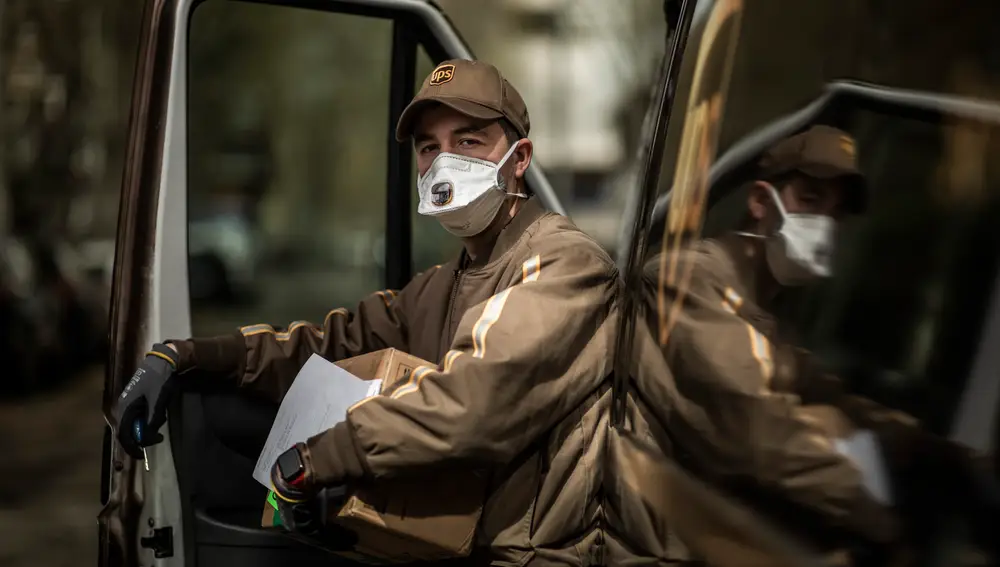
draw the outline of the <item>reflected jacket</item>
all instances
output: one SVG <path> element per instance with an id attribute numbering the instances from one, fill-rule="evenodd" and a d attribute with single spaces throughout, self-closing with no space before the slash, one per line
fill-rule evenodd
<path id="1" fill-rule="evenodd" d="M 392 347 L 438 364 L 416 369 L 408 382 L 388 394 L 364 400 L 349 410 L 345 421 L 307 441 L 317 482 L 330 485 L 363 478 L 395 477 L 425 468 L 453 465 L 482 466 L 493 472 L 477 541 L 499 564 L 591 565 L 600 537 L 596 530 L 599 504 L 594 497 L 600 483 L 601 439 L 596 438 L 610 380 L 619 276 L 613 261 L 597 243 L 562 216 L 547 212 L 531 198 L 501 232 L 489 257 L 467 265 L 466 255 L 421 273 L 400 291 L 380 291 L 362 300 L 355 310 L 333 309 L 320 325 L 296 321 L 281 331 L 264 324 L 244 327 L 234 335 L 177 342 L 181 371 L 194 368 L 223 375 L 241 387 L 280 401 L 307 358 L 315 352 L 332 361 Z"/>
<path id="2" fill-rule="evenodd" d="M 879 428 L 886 424 L 907 427 L 908 416 L 846 393 L 837 379 L 820 371 L 809 353 L 784 340 L 777 319 L 755 301 L 755 270 L 762 266 L 763 244 L 731 233 L 716 240 L 704 240 L 681 249 L 654 257 L 644 268 L 648 328 L 668 367 L 661 376 L 639 375 L 648 421 L 656 423 L 676 460 L 716 484 L 724 486 L 749 486 L 810 511 L 824 524 L 877 541 L 892 539 L 897 529 L 895 517 L 866 491 L 860 472 L 853 462 L 835 449 L 834 440 L 857 428 Z M 664 326 L 670 333 L 661 336 Z"/>

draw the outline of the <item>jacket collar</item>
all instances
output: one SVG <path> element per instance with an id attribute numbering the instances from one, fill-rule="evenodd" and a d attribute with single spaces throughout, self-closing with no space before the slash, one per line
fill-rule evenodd
<path id="1" fill-rule="evenodd" d="M 737 280 L 734 287 L 739 294 L 759 304 L 757 290 L 757 273 L 765 251 L 762 243 L 755 239 L 748 238 L 735 233 L 729 232 L 717 238 L 716 241 L 730 259 L 735 270 Z"/>
<path id="2" fill-rule="evenodd" d="M 737 312 L 756 326 L 764 327 L 765 334 L 774 329 L 775 318 L 771 312 L 769 302 L 759 296 L 758 281 L 761 271 L 768 269 L 764 260 L 765 248 L 762 240 L 749 238 L 730 232 L 716 239 L 716 242 L 730 259 L 735 271 L 736 278 L 733 289 L 744 299 Z"/>
<path id="3" fill-rule="evenodd" d="M 513 247 L 528 228 L 548 212 L 542 206 L 537 198 L 528 198 L 515 216 L 511 219 L 500 233 L 489 257 L 489 264 L 502 256 Z"/>
<path id="4" fill-rule="evenodd" d="M 537 198 L 531 197 L 525 202 L 514 217 L 510 219 L 498 235 L 491 251 L 485 261 L 470 262 L 464 247 L 457 260 L 458 269 L 470 268 L 477 269 L 490 265 L 507 253 L 519 241 L 521 237 L 530 226 L 543 216 L 550 213 L 538 202 Z"/>

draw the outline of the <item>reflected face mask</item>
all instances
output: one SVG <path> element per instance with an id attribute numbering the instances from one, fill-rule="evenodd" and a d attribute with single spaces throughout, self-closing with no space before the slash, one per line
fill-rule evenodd
<path id="1" fill-rule="evenodd" d="M 419 200 L 418 213 L 436 218 L 446 230 L 459 237 L 470 237 L 481 233 L 487 229 L 498 213 L 507 196 L 528 197 L 521 193 L 507 193 L 505 180 L 499 171 L 519 146 L 515 143 L 498 163 L 451 153 L 442 153 L 437 156 L 426 173 L 417 180 Z"/>
<path id="2" fill-rule="evenodd" d="M 789 214 L 785 209 L 776 189 L 768 183 L 768 188 L 777 209 L 782 218 L 781 226 L 776 233 L 766 237 L 744 233 L 741 234 L 765 239 L 766 258 L 770 269 L 776 280 L 784 286 L 799 286 L 821 277 L 828 277 L 832 275 L 832 261 L 836 222 L 831 216 L 812 214 Z"/>

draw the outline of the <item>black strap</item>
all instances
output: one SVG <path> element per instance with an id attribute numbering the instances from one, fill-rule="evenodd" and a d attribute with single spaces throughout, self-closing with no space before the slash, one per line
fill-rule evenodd
<path id="1" fill-rule="evenodd" d="M 644 129 L 643 152 L 645 156 L 639 205 L 627 251 L 624 278 L 621 325 L 616 343 L 616 359 L 614 368 L 611 423 L 613 427 L 622 428 L 625 422 L 625 413 L 636 320 L 640 317 L 642 306 L 642 266 L 646 251 L 652 212 L 656 201 L 670 115 L 676 99 L 676 87 L 682 59 L 693 17 L 695 0 L 683 0 L 679 12 L 677 28 L 672 35 L 670 49 L 664 60 L 659 76 L 660 87 L 657 104 L 651 107 L 652 114 L 647 115 Z"/>

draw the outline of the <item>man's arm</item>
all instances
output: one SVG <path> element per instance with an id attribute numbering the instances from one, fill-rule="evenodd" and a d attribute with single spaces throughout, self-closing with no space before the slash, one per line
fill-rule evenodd
<path id="1" fill-rule="evenodd" d="M 240 387 L 260 392 L 270 399 L 280 400 L 307 359 L 315 353 L 329 360 L 337 360 L 385 348 L 407 349 L 408 342 L 405 306 L 412 296 L 418 296 L 436 267 L 417 276 L 399 293 L 389 290 L 377 292 L 363 299 L 353 312 L 342 308 L 329 311 L 321 326 L 300 320 L 280 331 L 265 323 L 242 327 L 237 333 L 209 338 L 195 338 L 183 341 L 169 341 L 179 354 L 178 371 L 183 372 L 196 369 L 217 374 Z"/>
<path id="2" fill-rule="evenodd" d="M 895 527 L 890 514 L 875 502 L 864 487 L 861 473 L 848 458 L 837 451 L 826 429 L 801 404 L 797 396 L 773 391 L 770 383 L 776 372 L 772 344 L 759 332 L 736 314 L 741 298 L 717 277 L 716 259 L 701 252 L 685 252 L 684 260 L 694 265 L 687 287 L 664 285 L 659 308 L 670 312 L 677 305 L 675 321 L 666 344 L 660 346 L 673 376 L 677 410 L 663 413 L 679 454 L 691 460 L 698 471 L 724 483 L 751 483 L 821 514 L 830 523 L 879 540 L 891 537 Z M 650 321 L 656 337 L 658 333 L 659 260 L 652 261 L 646 271 Z"/>
<path id="3" fill-rule="evenodd" d="M 821 404 L 835 406 L 847 416 L 858 427 L 876 429 L 883 427 L 896 427 L 910 429 L 918 429 L 922 426 L 916 418 L 902 411 L 891 408 L 866 397 L 851 394 L 839 377 L 823 370 L 811 352 L 804 349 L 795 347 L 789 349 L 789 354 L 793 359 L 796 372 L 791 388 L 801 399 L 804 404 Z"/>
<path id="4" fill-rule="evenodd" d="M 388 477 L 420 468 L 456 462 L 482 466 L 511 461 L 581 403 L 611 372 L 617 274 L 611 260 L 591 243 L 582 241 L 578 246 L 539 251 L 519 268 L 515 284 L 464 313 L 451 349 L 439 366 L 416 368 L 409 381 L 386 396 L 367 398 L 350 409 L 345 421 L 308 441 L 315 483 L 327 486 L 362 477 Z"/>

